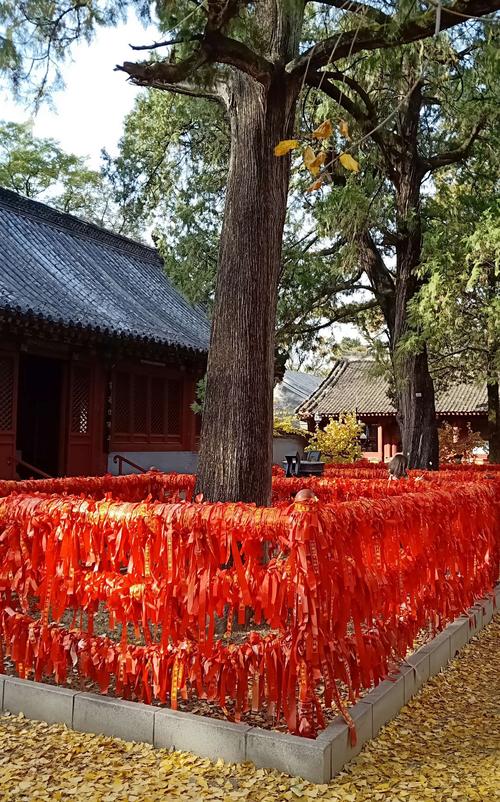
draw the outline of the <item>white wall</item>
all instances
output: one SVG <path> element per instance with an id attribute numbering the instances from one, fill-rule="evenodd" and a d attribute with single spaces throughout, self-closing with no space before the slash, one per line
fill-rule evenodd
<path id="1" fill-rule="evenodd" d="M 285 458 L 286 455 L 295 455 L 298 451 L 302 458 L 304 454 L 305 439 L 300 436 L 296 437 L 292 435 L 273 438 L 273 463 L 280 465 Z"/>
<path id="2" fill-rule="evenodd" d="M 163 452 L 121 451 L 120 454 L 143 468 L 147 469 L 153 466 L 162 472 L 196 473 L 198 456 L 197 452 L 187 452 L 167 451 Z M 299 453 L 302 457 L 304 453 L 305 438 L 290 435 L 282 437 L 273 437 L 273 463 L 280 465 L 287 455 Z M 108 456 L 108 472 L 115 475 L 118 473 L 118 464 L 113 462 L 113 458 L 117 452 L 111 452 Z M 124 462 L 123 467 L 123 473 L 133 473 L 138 472 Z"/>
<path id="3" fill-rule="evenodd" d="M 153 466 L 159 470 L 167 473 L 171 472 L 184 473 L 196 473 L 198 454 L 195 452 L 170 451 L 160 452 L 157 451 L 153 452 L 130 452 L 122 451 L 120 454 L 143 468 L 147 469 Z M 113 458 L 116 452 L 111 452 L 108 456 L 108 472 L 116 475 L 118 472 L 118 464 L 113 462 Z M 138 472 L 123 462 L 123 473 L 133 473 Z"/>

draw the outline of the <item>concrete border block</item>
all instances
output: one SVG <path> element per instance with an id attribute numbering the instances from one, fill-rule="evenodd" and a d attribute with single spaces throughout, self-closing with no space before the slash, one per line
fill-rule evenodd
<path id="1" fill-rule="evenodd" d="M 490 623 L 493 617 L 494 612 L 493 601 L 492 597 L 486 597 L 479 600 L 473 607 L 480 607 L 482 611 L 482 625 L 483 627 Z"/>
<path id="2" fill-rule="evenodd" d="M 495 612 L 500 612 L 500 583 L 497 583 L 494 589 L 494 593 L 496 601 L 496 605 Z"/>
<path id="3" fill-rule="evenodd" d="M 251 728 L 246 737 L 246 759 L 261 768 L 274 768 L 291 775 L 301 777 L 313 783 L 327 783 L 331 777 L 331 753 L 332 747 L 331 740 L 325 736 L 326 730 L 315 740 L 287 734 L 282 734 L 264 730 L 260 728 Z"/>
<path id="4" fill-rule="evenodd" d="M 483 627 L 483 611 L 482 607 L 478 605 L 475 605 L 469 609 L 467 613 L 469 625 L 469 641 L 473 638 L 480 632 Z"/>
<path id="5" fill-rule="evenodd" d="M 418 691 L 424 681 L 421 676 L 416 667 L 411 665 L 404 664 L 400 666 L 399 675 L 403 678 L 404 688 L 404 704 L 407 704 L 410 700 Z M 428 676 L 428 664 L 426 675 Z"/>
<path id="6" fill-rule="evenodd" d="M 401 673 L 403 674 L 405 685 L 405 702 L 408 702 L 410 698 L 416 694 L 429 678 L 430 674 L 430 661 L 429 652 L 425 651 L 425 647 L 422 647 L 407 658 L 404 663 L 404 669 Z"/>
<path id="7" fill-rule="evenodd" d="M 432 639 L 432 641 L 423 648 L 429 651 L 430 665 L 430 677 L 436 675 L 443 667 L 447 665 L 450 660 L 451 654 L 451 635 L 447 628 Z"/>
<path id="8" fill-rule="evenodd" d="M 332 747 L 331 762 L 331 778 L 341 771 L 344 765 L 358 755 L 363 747 L 373 736 L 373 707 L 369 705 L 362 705 L 360 702 L 349 708 L 349 712 L 355 724 L 357 740 L 356 745 L 352 746 L 350 742 L 349 730 L 343 718 L 339 716 L 329 725 L 321 735 L 330 739 Z"/>
<path id="9" fill-rule="evenodd" d="M 389 680 L 385 680 L 380 683 L 366 697 L 362 698 L 359 704 L 369 705 L 372 706 L 373 715 L 372 732 L 374 737 L 385 724 L 397 715 L 405 703 L 405 685 L 403 676 L 398 675 L 394 681 Z"/>
<path id="10" fill-rule="evenodd" d="M 155 709 L 149 705 L 101 696 L 96 694 L 86 693 L 78 693 L 74 700 L 73 723 L 73 729 L 80 731 L 117 737 L 127 741 L 143 742 L 153 744 L 154 740 L 154 721 Z"/>
<path id="11" fill-rule="evenodd" d="M 72 727 L 74 700 L 78 692 L 66 688 L 12 677 L 6 676 L 3 683 L 3 709 L 14 714 L 24 713 L 26 718 L 45 722 L 49 724 L 62 723 Z"/>
<path id="12" fill-rule="evenodd" d="M 252 729 L 249 725 L 240 724 L 162 708 L 155 710 L 154 729 L 154 746 L 193 752 L 201 756 L 216 760 L 220 758 L 227 762 L 232 763 L 244 762 L 246 758 L 246 735 Z"/>
<path id="13" fill-rule="evenodd" d="M 450 624 L 448 625 L 447 630 L 450 635 L 450 656 L 452 660 L 462 648 L 467 644 L 469 635 L 469 624 L 467 618 L 463 617 L 464 618 L 458 618 Z"/>

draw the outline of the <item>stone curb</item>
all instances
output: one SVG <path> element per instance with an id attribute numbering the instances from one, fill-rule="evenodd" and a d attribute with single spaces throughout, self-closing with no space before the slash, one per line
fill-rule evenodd
<path id="1" fill-rule="evenodd" d="M 479 600 L 469 611 L 452 622 L 430 642 L 419 649 L 403 662 L 397 674 L 382 682 L 349 710 L 356 726 L 357 744 L 351 747 L 348 727 L 340 715 L 314 740 L 196 715 L 59 687 L 0 674 L 0 710 L 51 723 L 63 723 L 76 730 L 152 744 L 156 747 L 165 747 L 191 751 L 201 756 L 233 763 L 249 761 L 262 768 L 274 768 L 316 783 L 326 783 L 342 769 L 345 764 L 360 752 L 364 744 L 376 736 L 383 726 L 398 715 L 401 709 L 429 678 L 439 672 L 491 619 L 500 606 L 500 582 L 489 597 Z"/>

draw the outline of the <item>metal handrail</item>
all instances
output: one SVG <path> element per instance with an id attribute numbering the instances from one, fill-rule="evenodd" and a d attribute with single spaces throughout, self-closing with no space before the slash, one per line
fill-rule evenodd
<path id="1" fill-rule="evenodd" d="M 53 478 L 51 475 L 23 460 L 17 459 L 16 462 L 16 467 L 21 466 L 37 474 L 43 478 Z"/>
<path id="2" fill-rule="evenodd" d="M 118 464 L 118 474 L 122 476 L 122 470 L 123 462 L 134 468 L 142 473 L 146 473 L 147 469 L 133 462 L 127 458 L 120 454 L 115 454 L 113 458 L 113 462 Z"/>

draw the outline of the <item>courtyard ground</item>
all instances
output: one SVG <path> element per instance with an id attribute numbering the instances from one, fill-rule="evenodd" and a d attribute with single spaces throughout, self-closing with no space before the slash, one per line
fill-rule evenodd
<path id="1" fill-rule="evenodd" d="M 500 616 L 498 612 L 490 625 L 462 651 L 444 672 L 432 679 L 400 714 L 337 778 L 327 785 L 314 785 L 271 771 L 258 769 L 248 764 L 236 766 L 213 762 L 185 753 L 171 753 L 140 744 L 131 744 L 115 739 L 77 733 L 60 726 L 50 726 L 11 716 L 0 717 L 0 802 L 157 802 L 168 802 L 175 799 L 262 802 L 294 801 L 317 799 L 347 802 L 493 802 L 500 799 Z"/>

